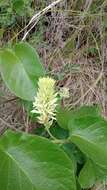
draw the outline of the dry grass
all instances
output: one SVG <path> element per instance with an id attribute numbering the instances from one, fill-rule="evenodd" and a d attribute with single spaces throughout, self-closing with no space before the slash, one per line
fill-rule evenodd
<path id="1" fill-rule="evenodd" d="M 21 106 L 16 97 L 13 96 L 8 89 L 7 89 L 2 81 L 0 81 L 1 82 L 0 85 L 0 92 L 2 92 L 1 96 L 0 97 L 0 133 L 1 135 L 3 131 L 4 132 L 7 128 L 11 128 L 15 130 L 19 129 L 20 130 L 24 128 L 25 120 L 25 115 L 26 115 L 23 107 L 22 109 Z"/>
<path id="2" fill-rule="evenodd" d="M 106 47 L 106 30 L 104 26 L 104 21 L 106 14 L 104 11 L 106 7 L 105 1 L 102 5 L 95 14 L 90 12 L 90 8 L 93 2 L 94 1 L 85 1 L 81 6 L 77 12 L 73 3 L 73 0 L 71 4 L 71 10 L 69 2 L 68 5 L 65 1 L 60 4 L 58 8 L 53 8 L 50 15 L 46 18 L 49 25 L 48 26 L 45 32 L 45 39 L 43 43 L 38 45 L 38 49 L 49 74 L 53 75 L 55 78 L 59 79 L 58 83 L 59 87 L 63 85 L 69 87 L 70 91 L 70 99 L 66 100 L 65 103 L 67 105 L 71 108 L 82 105 L 99 104 L 102 108 L 103 114 L 106 118 L 107 114 L 106 86 L 106 70 L 107 72 L 106 56 L 107 52 Z M 95 52 L 90 52 L 94 50 L 93 47 Z M 37 44 L 32 44 L 35 46 Z"/>

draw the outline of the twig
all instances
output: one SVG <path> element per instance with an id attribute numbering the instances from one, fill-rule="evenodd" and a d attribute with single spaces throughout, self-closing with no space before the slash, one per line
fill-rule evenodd
<path id="1" fill-rule="evenodd" d="M 7 127 L 5 129 L 9 128 L 14 130 L 17 131 L 21 131 L 17 129 L 12 125 L 8 123 L 4 120 L 1 118 L 0 117 L 0 121 Z"/>
<path id="2" fill-rule="evenodd" d="M 93 0 L 86 0 L 84 8 L 85 8 L 85 12 L 89 11 L 90 8 L 93 2 Z"/>
<path id="3" fill-rule="evenodd" d="M 0 105 L 9 103 L 13 101 L 15 101 L 20 98 L 16 97 L 8 100 L 6 100 L 0 103 Z"/>
<path id="4" fill-rule="evenodd" d="M 41 11 L 33 16 L 29 22 L 27 26 L 27 28 L 33 23 L 34 23 L 32 27 L 31 25 L 31 27 L 24 35 L 22 39 L 22 41 L 26 39 L 27 36 L 34 26 L 37 24 L 41 17 L 42 16 L 48 12 L 49 10 L 62 1 L 64 0 L 58 0 L 56 1 L 55 1 L 48 6 L 46 7 Z"/>
<path id="5" fill-rule="evenodd" d="M 101 79 L 103 75 L 103 72 L 101 72 L 98 77 L 94 83 L 84 94 L 84 95 L 79 98 L 72 106 L 73 107 L 77 105 L 85 96 L 87 96 L 88 93 L 94 88 L 95 88 L 95 87 L 97 84 Z"/>

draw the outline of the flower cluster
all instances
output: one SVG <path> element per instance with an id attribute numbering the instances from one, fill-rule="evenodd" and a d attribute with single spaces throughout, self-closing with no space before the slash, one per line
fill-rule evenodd
<path id="1" fill-rule="evenodd" d="M 55 120 L 56 113 L 57 99 L 57 93 L 55 91 L 55 80 L 51 78 L 47 77 L 45 78 L 40 78 L 38 82 L 38 91 L 33 103 L 33 108 L 32 113 L 37 113 L 39 115 L 38 118 L 38 122 L 45 125 L 46 126 L 51 126 L 53 122 L 53 120 Z"/>

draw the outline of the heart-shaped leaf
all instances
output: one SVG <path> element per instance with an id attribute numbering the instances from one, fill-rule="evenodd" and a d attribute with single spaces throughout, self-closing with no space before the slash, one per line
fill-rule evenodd
<path id="1" fill-rule="evenodd" d="M 59 145 L 54 144 L 48 140 L 44 138 L 23 133 L 16 133 L 9 131 L 8 131 L 1 137 L 0 142 L 0 164 L 1 162 L 0 171 L 0 188 L 3 190 L 51 190 L 49 189 L 56 190 L 76 190 L 76 185 L 74 173 L 74 167 L 72 162 L 70 158 L 65 154 L 66 153 L 57 146 Z"/>
<path id="2" fill-rule="evenodd" d="M 11 91 L 17 96 L 28 101 L 33 100 L 36 93 L 37 88 L 37 84 L 38 78 L 44 75 L 44 70 L 41 64 L 38 56 L 34 49 L 28 44 L 23 42 L 18 44 L 17 44 L 14 49 L 15 50 L 7 49 L 3 50 L 1 54 L 0 55 L 1 58 L 0 65 L 1 74 L 6 84 Z"/>

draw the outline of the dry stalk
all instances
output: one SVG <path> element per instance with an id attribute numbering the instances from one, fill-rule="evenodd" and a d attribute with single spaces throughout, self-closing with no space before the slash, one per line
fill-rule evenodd
<path id="1" fill-rule="evenodd" d="M 2 123 L 6 126 L 5 129 L 9 128 L 10 129 L 17 131 L 21 131 L 19 130 L 18 130 L 12 125 L 6 122 L 4 119 L 0 118 L 0 122 Z"/>
<path id="2" fill-rule="evenodd" d="M 33 24 L 30 28 L 24 35 L 22 39 L 22 41 L 24 41 L 29 33 L 34 27 L 38 22 L 40 20 L 41 16 L 43 16 L 45 14 L 56 5 L 60 3 L 60 2 L 64 0 L 58 0 L 53 2 L 48 6 L 46 7 L 41 11 L 33 16 L 29 22 L 27 26 L 27 28 L 32 24 Z"/>
<path id="3" fill-rule="evenodd" d="M 88 93 L 92 90 L 94 89 L 92 88 L 96 88 L 95 87 L 101 79 L 103 75 L 103 72 L 101 72 L 98 77 L 94 83 L 84 94 L 84 95 L 79 98 L 72 106 L 73 107 L 77 105 L 85 96 L 87 96 Z"/>

